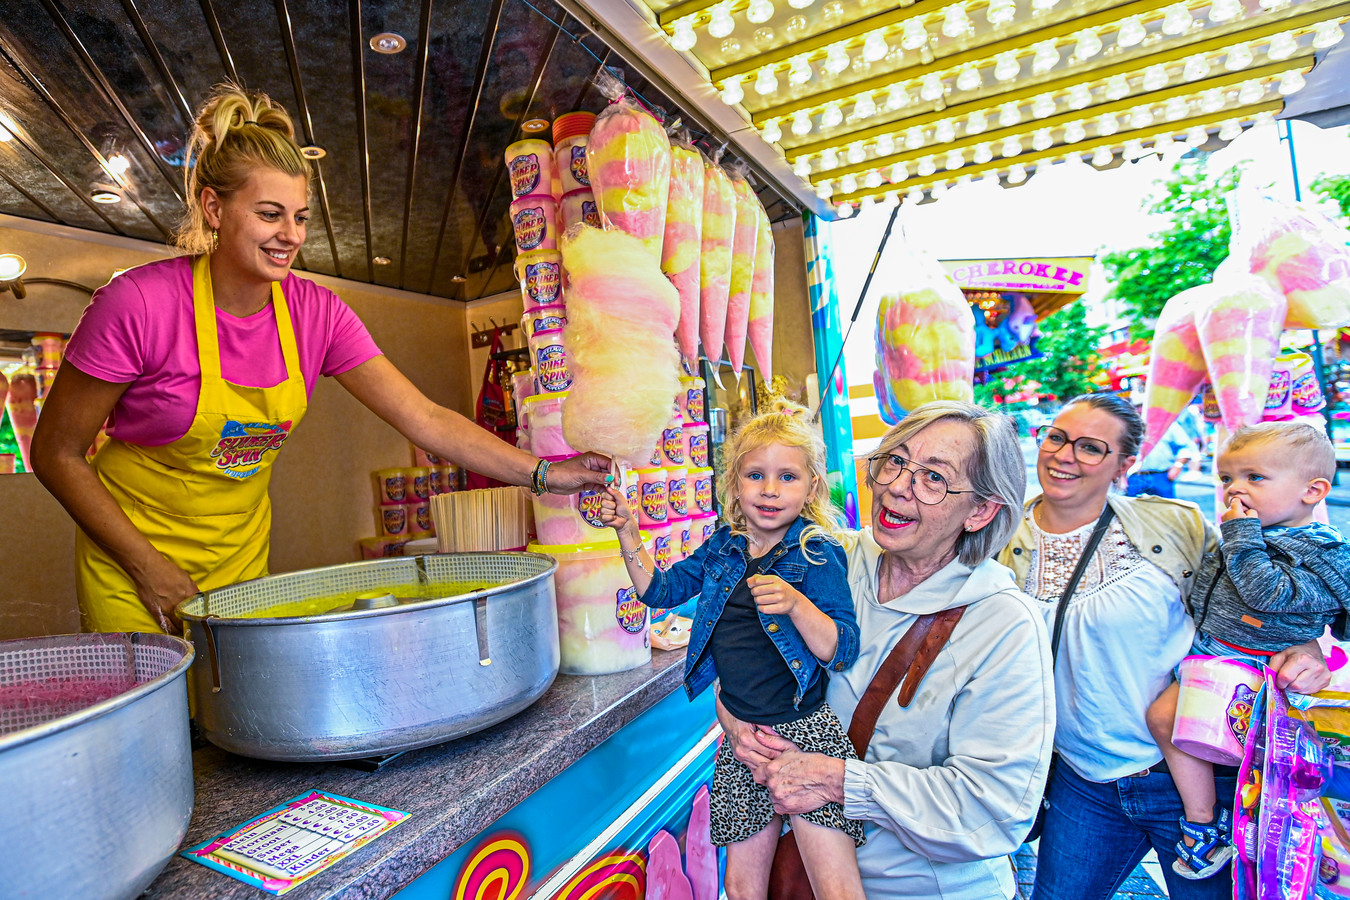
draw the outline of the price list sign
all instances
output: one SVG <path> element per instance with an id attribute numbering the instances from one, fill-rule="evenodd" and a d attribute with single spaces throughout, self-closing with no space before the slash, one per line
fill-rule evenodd
<path id="1" fill-rule="evenodd" d="M 274 894 L 282 894 L 400 823 L 408 813 L 315 790 L 294 798 L 209 841 L 183 851 L 183 856 Z"/>

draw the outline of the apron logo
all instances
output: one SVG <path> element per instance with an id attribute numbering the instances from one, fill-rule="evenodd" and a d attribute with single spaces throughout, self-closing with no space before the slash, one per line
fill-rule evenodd
<path id="1" fill-rule="evenodd" d="M 233 478 L 246 479 L 261 470 L 265 455 L 279 450 L 290 434 L 292 422 L 288 421 L 277 424 L 265 423 L 242 423 L 228 420 L 216 445 L 210 452 L 210 457 L 215 463 L 216 468 Z"/>

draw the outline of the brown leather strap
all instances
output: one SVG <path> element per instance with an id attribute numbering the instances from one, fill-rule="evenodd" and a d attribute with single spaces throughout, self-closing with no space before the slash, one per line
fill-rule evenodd
<path id="1" fill-rule="evenodd" d="M 962 606 L 919 617 L 886 657 L 861 698 L 854 712 L 848 734 L 859 758 L 864 759 L 882 709 L 897 687 L 901 687 L 898 702 L 903 707 L 912 702 L 920 684 L 967 608 Z"/>

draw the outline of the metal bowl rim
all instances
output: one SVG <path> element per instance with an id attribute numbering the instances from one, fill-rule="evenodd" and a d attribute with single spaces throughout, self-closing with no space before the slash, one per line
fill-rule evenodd
<path id="1" fill-rule="evenodd" d="M 460 553 L 423 554 L 405 559 L 444 556 L 495 556 L 506 555 L 537 558 L 549 561 L 549 566 L 542 571 L 522 580 L 453 596 L 366 610 L 350 610 L 298 617 L 225 617 L 212 614 L 202 615 L 183 612 L 183 606 L 212 591 L 201 592 L 181 602 L 175 610 L 175 615 L 183 620 L 208 624 L 212 627 L 222 625 L 251 627 L 262 626 L 317 624 L 391 615 L 412 611 L 420 611 L 488 598 L 495 595 L 514 591 L 552 576 L 559 566 L 557 560 L 545 554 L 522 551 L 471 551 Z M 268 579 L 350 567 L 363 566 L 376 560 L 363 560 L 331 566 L 319 567 L 267 576 L 226 586 L 232 588 Z"/>
<path id="2" fill-rule="evenodd" d="M 195 650 L 191 642 L 173 635 L 130 632 L 134 643 L 137 636 L 163 639 L 179 645 L 185 650 L 183 657 L 164 673 L 123 693 L 75 712 L 32 727 L 0 736 L 0 754 L 28 743 L 42 739 L 112 713 L 163 688 L 178 677 L 185 675 L 195 656 Z M 52 635 L 35 638 L 17 639 L 25 641 L 40 641 L 72 636 L 68 635 Z M 9 642 L 0 642 L 0 647 Z"/>

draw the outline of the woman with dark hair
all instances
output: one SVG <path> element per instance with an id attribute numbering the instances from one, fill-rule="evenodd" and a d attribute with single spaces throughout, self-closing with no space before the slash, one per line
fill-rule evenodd
<path id="1" fill-rule="evenodd" d="M 1195 629 L 1186 605 L 1204 554 L 1216 546 L 1215 532 L 1194 504 L 1150 496 L 1126 497 L 1110 489 L 1134 465 L 1144 434 L 1144 422 L 1129 402 L 1112 393 L 1074 397 L 1050 424 L 1037 430 L 1037 469 L 1042 492 L 1026 504 L 1021 525 L 998 559 L 1015 571 L 1017 585 L 1037 600 L 1053 635 L 1059 617 L 1054 678 L 1057 702 L 1056 757 L 1047 792 L 1048 803 L 1032 900 L 1097 900 L 1111 897 L 1150 848 L 1169 861 L 1181 836 L 1183 805 L 1144 719 L 1147 709 L 1169 684 L 1173 670 L 1189 652 Z M 1271 659 L 1281 683 L 1309 693 L 1325 687 L 1330 676 L 1314 642 L 1285 650 Z M 1230 898 L 1232 877 L 1224 875 L 1204 881 L 1184 880 L 1168 866 L 1162 867 L 1171 899 Z M 1067 602 L 1060 601 L 1099 525 L 1102 533 Z M 1219 794 L 1231 801 L 1235 786 L 1232 774 L 1219 780 Z"/>

